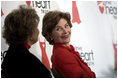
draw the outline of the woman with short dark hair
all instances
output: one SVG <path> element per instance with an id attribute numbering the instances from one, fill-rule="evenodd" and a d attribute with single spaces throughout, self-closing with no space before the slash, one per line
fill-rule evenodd
<path id="1" fill-rule="evenodd" d="M 73 78 L 92 78 L 96 77 L 94 72 L 92 72 L 90 68 L 88 66 L 80 57 L 79 53 L 75 51 L 74 47 L 73 46 L 69 44 L 70 40 L 71 33 L 71 29 L 72 25 L 70 20 L 71 18 L 70 19 L 70 15 L 69 13 L 65 13 L 60 11 L 52 11 L 48 12 L 44 17 L 43 20 L 43 24 L 42 33 L 43 35 L 52 46 L 53 44 L 53 53 L 51 58 L 52 64 L 52 70 L 56 71 L 60 74 L 62 75 L 58 76 L 57 74 L 58 77 L 62 76 L 60 77 Z M 55 73 L 53 74 L 57 75 Z"/>

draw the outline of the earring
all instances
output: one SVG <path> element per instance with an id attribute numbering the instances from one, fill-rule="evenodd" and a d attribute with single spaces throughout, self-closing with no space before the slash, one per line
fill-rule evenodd
<path id="1" fill-rule="evenodd" d="M 52 42 L 53 39 L 54 38 L 50 38 Z"/>
<path id="2" fill-rule="evenodd" d="M 33 39 L 31 36 L 30 40 L 32 41 Z"/>

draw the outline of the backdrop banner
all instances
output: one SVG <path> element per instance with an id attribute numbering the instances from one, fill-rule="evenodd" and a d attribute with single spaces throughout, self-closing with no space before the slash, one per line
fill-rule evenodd
<path id="1" fill-rule="evenodd" d="M 4 22 L 5 17 L 14 9 L 18 8 L 19 5 L 23 4 L 31 6 L 36 10 L 40 18 L 40 21 L 38 27 L 40 31 L 39 37 L 39 41 L 31 47 L 30 51 L 33 52 L 34 55 L 41 60 L 44 65 L 49 69 L 50 69 L 52 65 L 51 60 L 52 50 L 53 46 L 48 43 L 42 35 L 41 33 L 42 31 L 42 20 L 44 15 L 49 11 L 55 10 L 59 10 L 65 12 L 69 12 L 71 15 L 72 28 L 71 29 L 71 39 L 70 44 L 72 44 L 75 48 L 75 50 L 79 53 L 81 57 L 95 73 L 97 78 L 116 78 L 117 76 L 117 1 L 68 1 L 56 0 L 54 1 L 1 1 L 1 64 L 3 60 L 5 55 L 4 53 L 8 48 L 8 46 L 2 36 L 2 33 Z"/>

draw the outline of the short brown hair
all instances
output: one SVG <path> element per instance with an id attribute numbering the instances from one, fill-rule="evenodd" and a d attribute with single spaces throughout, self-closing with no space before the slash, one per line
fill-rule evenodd
<path id="1" fill-rule="evenodd" d="M 32 8 L 32 7 L 25 5 L 21 5 L 20 4 L 19 9 L 16 9 L 14 10 L 6 16 L 4 23 L 3 32 L 3 38 L 7 39 L 6 40 L 6 42 L 8 45 L 13 44 L 23 44 L 27 42 L 28 37 L 32 35 L 34 31 L 34 30 L 38 25 L 39 21 L 39 17 L 36 12 L 35 9 Z"/>
<path id="2" fill-rule="evenodd" d="M 71 17 L 69 13 L 67 12 L 63 13 L 65 12 L 57 11 L 50 11 L 44 16 L 43 21 L 42 34 L 44 36 L 49 43 L 49 44 L 53 44 L 54 42 L 54 40 L 51 40 L 50 36 L 48 35 L 52 33 L 52 31 L 56 26 L 62 17 L 63 18 L 68 22 L 68 23 L 70 27 L 72 27 L 71 20 L 70 22 Z"/>

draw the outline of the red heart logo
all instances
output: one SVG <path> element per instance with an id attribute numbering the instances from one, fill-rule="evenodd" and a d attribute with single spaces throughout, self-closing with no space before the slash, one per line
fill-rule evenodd
<path id="1" fill-rule="evenodd" d="M 99 6 L 99 9 L 102 14 L 103 14 L 104 10 L 104 7 L 102 6 L 103 7 Z"/>
<path id="2" fill-rule="evenodd" d="M 31 2 L 32 1 L 26 1 L 27 5 L 30 6 Z"/>

